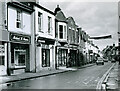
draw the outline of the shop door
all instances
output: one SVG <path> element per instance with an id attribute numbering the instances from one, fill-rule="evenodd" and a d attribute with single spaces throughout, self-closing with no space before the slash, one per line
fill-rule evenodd
<path id="1" fill-rule="evenodd" d="M 77 56 L 76 52 L 77 54 L 76 50 L 71 50 L 70 53 L 71 62 L 71 66 L 76 66 L 76 54 Z"/>
<path id="2" fill-rule="evenodd" d="M 42 67 L 50 67 L 50 49 L 42 49 Z"/>
<path id="3" fill-rule="evenodd" d="M 67 58 L 67 50 L 65 49 L 59 49 L 58 56 L 58 60 L 59 66 L 66 66 Z"/>

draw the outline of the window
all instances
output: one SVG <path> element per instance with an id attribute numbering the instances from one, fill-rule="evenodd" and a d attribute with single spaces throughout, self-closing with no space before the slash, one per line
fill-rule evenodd
<path id="1" fill-rule="evenodd" d="M 42 67 L 50 67 L 50 49 L 42 49 Z"/>
<path id="2" fill-rule="evenodd" d="M 21 24 L 22 20 L 21 22 L 22 18 L 22 11 L 21 10 L 17 10 L 17 14 L 16 25 L 17 28 L 21 28 Z"/>
<path id="3" fill-rule="evenodd" d="M 73 34 L 72 32 L 73 36 L 72 34 L 73 38 L 72 36 L 72 41 L 75 42 L 75 32 L 76 31 L 72 30 Z"/>
<path id="4" fill-rule="evenodd" d="M 64 39 L 66 39 L 66 33 L 67 35 L 66 27 L 65 25 L 64 28 Z"/>
<path id="5" fill-rule="evenodd" d="M 42 13 L 38 12 L 38 30 L 41 31 L 42 29 Z"/>
<path id="6" fill-rule="evenodd" d="M 20 66 L 24 66 L 25 64 L 25 54 L 20 54 L 22 55 L 18 55 L 18 65 Z"/>
<path id="7" fill-rule="evenodd" d="M 62 39 L 63 39 L 63 26 L 61 25 L 59 25 L 59 38 Z"/>
<path id="8" fill-rule="evenodd" d="M 78 30 L 76 33 L 77 43 L 79 43 L 79 35 Z"/>
<path id="9" fill-rule="evenodd" d="M 26 50 L 16 50 L 15 48 L 14 53 L 14 62 L 11 62 L 13 66 L 25 66 L 26 60 Z"/>
<path id="10" fill-rule="evenodd" d="M 4 57 L 4 56 L 0 56 L 0 65 L 5 65 L 4 60 L 5 62 Z"/>
<path id="11" fill-rule="evenodd" d="M 51 17 L 48 16 L 48 33 L 51 33 L 52 28 L 52 24 Z"/>

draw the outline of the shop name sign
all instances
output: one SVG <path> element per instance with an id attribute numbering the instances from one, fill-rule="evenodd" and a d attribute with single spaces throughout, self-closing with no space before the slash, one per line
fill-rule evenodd
<path id="1" fill-rule="evenodd" d="M 24 42 L 30 42 L 30 36 L 23 35 L 15 34 L 10 34 L 11 38 L 10 39 L 11 41 Z"/>

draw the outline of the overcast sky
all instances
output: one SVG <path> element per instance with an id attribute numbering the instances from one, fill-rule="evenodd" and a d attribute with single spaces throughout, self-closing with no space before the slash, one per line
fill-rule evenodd
<path id="1" fill-rule="evenodd" d="M 118 27 L 118 5 L 117 0 L 115 0 L 112 2 L 113 0 L 106 0 L 99 2 L 101 1 L 95 2 L 98 1 L 91 0 L 91 2 L 88 2 L 88 0 L 84 0 L 84 2 L 81 0 L 58 0 L 60 1 L 56 0 L 40 0 L 40 4 L 45 7 L 51 10 L 53 12 L 58 4 L 64 13 L 66 17 L 72 16 L 74 19 L 77 25 L 81 27 L 85 32 L 91 36 L 98 36 L 107 35 L 111 34 L 112 35 L 112 39 L 96 40 L 94 40 L 94 44 L 98 46 L 101 50 L 102 49 L 108 45 L 112 45 L 114 42 L 117 46 L 118 44 L 118 39 L 117 35 Z"/>

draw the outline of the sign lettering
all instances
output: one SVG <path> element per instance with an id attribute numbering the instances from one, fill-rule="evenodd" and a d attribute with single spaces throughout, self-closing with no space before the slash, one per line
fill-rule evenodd
<path id="1" fill-rule="evenodd" d="M 30 36 L 23 35 L 11 33 L 10 35 L 10 39 L 11 41 L 24 42 L 30 42 Z"/>

